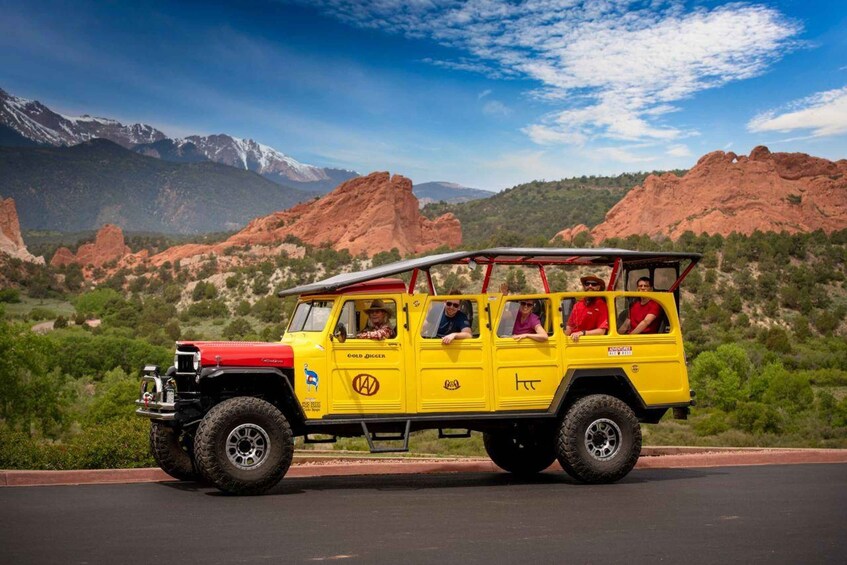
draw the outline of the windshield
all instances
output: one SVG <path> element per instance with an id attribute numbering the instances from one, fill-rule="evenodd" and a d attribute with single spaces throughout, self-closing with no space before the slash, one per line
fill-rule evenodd
<path id="1" fill-rule="evenodd" d="M 320 300 L 320 301 L 301 302 L 297 306 L 288 329 L 289 332 L 319 332 L 324 329 L 329 318 L 333 305 L 333 301 Z"/>

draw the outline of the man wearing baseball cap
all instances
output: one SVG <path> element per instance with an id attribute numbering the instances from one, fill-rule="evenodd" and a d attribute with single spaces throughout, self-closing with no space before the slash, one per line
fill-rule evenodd
<path id="1" fill-rule="evenodd" d="M 608 317 L 608 309 L 605 299 L 601 297 L 586 296 L 575 304 L 567 323 L 565 332 L 574 342 L 578 342 L 580 337 L 588 335 L 605 335 L 608 331 L 609 326 Z M 580 278 L 584 290 L 588 292 L 605 290 L 605 282 L 600 278 L 594 275 L 587 275 Z"/>

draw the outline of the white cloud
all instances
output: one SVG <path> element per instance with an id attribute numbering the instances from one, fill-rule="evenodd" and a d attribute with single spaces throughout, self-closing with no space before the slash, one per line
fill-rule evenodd
<path id="1" fill-rule="evenodd" d="M 533 124 L 521 129 L 534 143 L 541 145 L 564 144 L 575 144 L 580 145 L 586 141 L 586 137 L 580 133 L 575 131 L 567 132 L 557 129 L 552 128 L 539 124 Z"/>
<path id="2" fill-rule="evenodd" d="M 487 89 L 478 94 L 478 99 L 482 100 L 480 99 L 484 98 L 492 93 L 492 91 L 491 89 Z"/>
<path id="3" fill-rule="evenodd" d="M 781 111 L 773 110 L 761 114 L 753 118 L 747 125 L 748 130 L 752 132 L 786 132 L 798 130 L 811 130 L 811 137 L 828 137 L 847 133 L 847 87 L 821 92 L 791 103 Z"/>
<path id="4" fill-rule="evenodd" d="M 667 154 L 674 157 L 688 157 L 692 155 L 690 149 L 685 145 L 673 145 L 668 147 Z"/>
<path id="5" fill-rule="evenodd" d="M 562 107 L 538 124 L 530 124 L 523 130 L 538 143 L 572 143 L 592 137 L 633 140 L 670 140 L 689 134 L 661 121 L 674 109 L 672 103 L 692 96 L 701 91 L 759 75 L 796 44 L 794 39 L 802 27 L 770 6 L 734 2 L 711 9 L 700 7 L 690 11 L 682 0 L 609 0 L 589 2 L 574 0 L 528 0 L 506 3 L 493 0 L 378 0 L 364 4 L 358 0 L 322 0 L 325 11 L 350 24 L 433 40 L 471 54 L 456 61 L 425 60 L 442 67 L 483 73 L 492 78 L 527 77 L 541 83 L 535 94 Z"/>
<path id="6" fill-rule="evenodd" d="M 506 117 L 512 114 L 512 110 L 500 101 L 495 100 L 491 100 L 484 104 L 482 109 L 483 113 L 490 116 L 497 116 Z"/>
<path id="7" fill-rule="evenodd" d="M 591 150 L 592 156 L 610 160 L 626 164 L 640 164 L 652 162 L 656 158 L 649 156 L 641 156 L 631 152 L 626 149 L 618 147 L 602 147 Z"/>

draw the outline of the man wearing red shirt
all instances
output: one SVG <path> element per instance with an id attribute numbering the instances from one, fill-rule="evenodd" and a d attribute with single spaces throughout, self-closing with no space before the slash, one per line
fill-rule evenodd
<path id="1" fill-rule="evenodd" d="M 660 321 L 661 309 L 658 303 L 646 297 L 644 297 L 630 305 L 629 318 L 622 327 L 620 331 L 632 334 L 644 334 L 657 333 Z M 640 277 L 637 282 L 637 288 L 639 292 L 652 292 L 653 288 L 649 277 Z"/>
<path id="2" fill-rule="evenodd" d="M 574 342 L 578 342 L 581 336 L 590 335 L 605 335 L 608 330 L 608 310 L 606 302 L 602 297 L 589 297 L 584 298 L 576 303 L 569 317 L 565 330 L 566 335 L 569 335 Z M 605 282 L 597 276 L 589 275 L 580 278 L 584 291 L 603 291 L 605 287 Z"/>

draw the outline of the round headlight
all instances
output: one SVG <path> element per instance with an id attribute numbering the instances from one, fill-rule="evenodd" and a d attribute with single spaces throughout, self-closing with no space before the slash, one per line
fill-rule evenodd
<path id="1" fill-rule="evenodd" d="M 201 357 L 201 353 L 197 350 L 194 354 L 193 361 L 193 366 L 195 371 L 199 370 L 200 366 Z"/>

